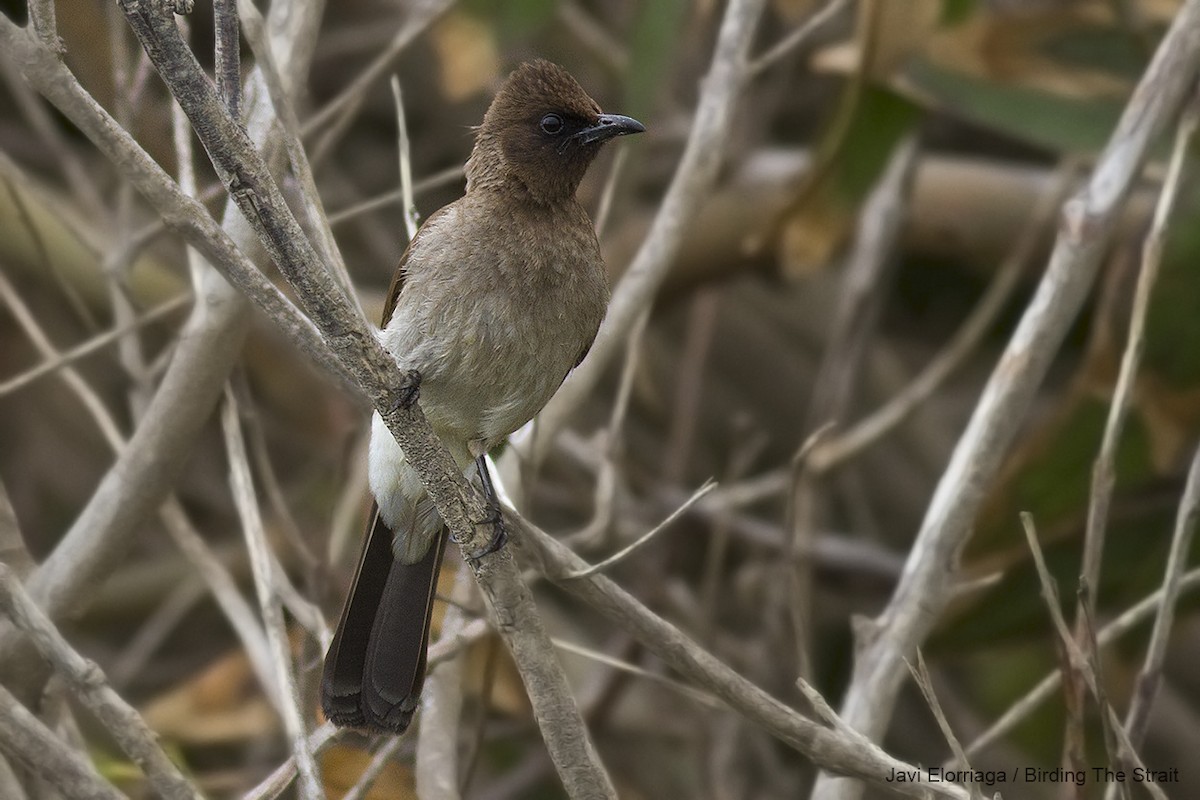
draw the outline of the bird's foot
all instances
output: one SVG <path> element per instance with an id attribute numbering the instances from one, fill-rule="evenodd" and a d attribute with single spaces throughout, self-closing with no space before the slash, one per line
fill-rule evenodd
<path id="1" fill-rule="evenodd" d="M 420 394 L 421 374 L 416 370 L 406 370 L 405 375 L 405 383 L 400 387 L 392 411 L 408 411 L 417 403 Z"/>
<path id="2" fill-rule="evenodd" d="M 507 526 L 499 509 L 495 509 L 489 518 L 482 521 L 477 525 L 486 525 L 490 527 L 492 533 L 490 541 L 483 547 L 466 555 L 467 559 L 472 562 L 478 561 L 486 556 L 496 552 L 502 548 L 508 540 Z"/>

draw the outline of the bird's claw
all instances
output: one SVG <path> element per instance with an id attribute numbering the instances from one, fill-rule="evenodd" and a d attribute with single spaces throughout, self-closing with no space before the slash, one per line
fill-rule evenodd
<path id="1" fill-rule="evenodd" d="M 393 411 L 409 411 L 417 402 L 420 394 L 421 374 L 416 370 L 407 370 L 405 374 L 405 384 L 400 387 L 393 407 Z"/>
<path id="2" fill-rule="evenodd" d="M 502 516 L 498 510 L 489 518 L 477 524 L 490 526 L 492 532 L 492 536 L 488 544 L 477 550 L 466 555 L 467 561 L 476 562 L 487 556 L 500 550 L 508 540 L 508 532 Z"/>

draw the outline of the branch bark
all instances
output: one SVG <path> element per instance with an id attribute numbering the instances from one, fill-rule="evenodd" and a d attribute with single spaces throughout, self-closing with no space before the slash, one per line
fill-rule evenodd
<path id="1" fill-rule="evenodd" d="M 173 23 L 169 1 L 121 0 L 121 7 L 147 54 L 191 121 L 223 184 L 298 297 L 341 365 L 381 414 L 413 465 L 455 539 L 468 552 L 480 552 L 491 538 L 491 528 L 482 497 L 468 484 L 416 405 L 403 400 L 414 386 L 414 376 L 401 374 L 395 360 L 384 350 L 356 304 L 352 304 L 326 268 L 288 208 L 267 167 L 243 128 L 230 116 Z M 495 614 L 500 631 L 519 666 L 550 753 L 570 797 L 615 797 L 615 792 L 598 759 L 529 592 L 509 553 L 502 551 L 472 564 L 476 575 Z"/>
<path id="2" fill-rule="evenodd" d="M 904 674 L 902 661 L 923 641 L 952 595 L 955 559 L 967 537 L 986 490 L 995 477 L 1058 348 L 1094 282 L 1115 222 L 1153 143 L 1177 113 L 1200 68 L 1200 0 L 1189 0 L 1177 15 L 1128 104 L 1087 185 L 1063 206 L 1059 232 L 1046 274 L 989 381 L 931 501 L 899 585 L 887 608 L 860 641 L 852 680 L 842 705 L 842 718 L 874 741 L 885 733 Z M 813 791 L 814 800 L 858 798 L 862 787 L 822 775 Z"/>

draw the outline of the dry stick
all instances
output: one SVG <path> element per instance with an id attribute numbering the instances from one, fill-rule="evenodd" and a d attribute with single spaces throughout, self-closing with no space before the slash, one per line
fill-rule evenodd
<path id="1" fill-rule="evenodd" d="M 1089 671 L 1093 677 L 1089 682 L 1099 709 L 1102 735 L 1108 762 L 1112 764 L 1124 764 L 1135 761 L 1136 753 L 1109 700 L 1101 664 L 1098 655 L 1098 646 L 1096 639 L 1095 619 L 1091 612 L 1091 608 L 1084 598 L 1088 592 L 1087 580 L 1081 579 L 1077 591 L 1077 605 L 1083 609 L 1083 632 L 1084 640 L 1081 644 L 1081 654 L 1087 661 Z M 1126 782 L 1120 780 L 1115 787 L 1123 800 L 1130 800 L 1129 788 Z M 1119 742 L 1117 730 L 1125 737 Z"/>
<path id="2" fill-rule="evenodd" d="M 247 40 L 254 54 L 280 125 L 280 134 L 288 154 L 290 166 L 299 186 L 299 195 L 318 249 L 327 267 L 331 269 L 349 298 L 356 296 L 353 284 L 319 197 L 309 161 L 301 140 L 300 125 L 291 99 L 282 79 L 272 47 L 265 33 L 266 24 L 260 13 L 250 0 L 237 0 L 237 6 Z"/>
<path id="3" fill-rule="evenodd" d="M 135 0 L 121 0 L 122 9 L 157 69 L 191 120 L 223 182 L 277 265 L 321 329 L 334 353 L 381 415 L 405 451 L 453 536 L 466 552 L 478 552 L 492 539 L 483 497 L 468 484 L 414 402 L 415 374 L 401 375 L 397 365 L 368 328 L 357 305 L 352 305 L 321 265 L 318 256 L 291 213 L 252 142 L 226 111 L 162 5 L 147 6 Z M 500 632 L 518 664 L 547 746 L 570 797 L 615 797 L 615 791 L 594 750 L 529 591 L 521 579 L 510 554 L 502 551 L 471 564 L 497 618 Z"/>
<path id="4" fill-rule="evenodd" d="M 134 48 L 116 7 L 108 3 L 105 8 L 114 88 L 114 117 L 123 129 L 133 130 L 135 110 L 139 104 L 147 81 L 146 60 L 144 54 Z M 126 393 L 135 423 L 144 413 L 153 394 L 151 371 L 139 336 L 132 332 L 120 340 L 117 347 L 118 363 L 128 378 Z M 134 251 L 119 247 L 104 254 L 101 265 L 114 321 L 122 326 L 135 318 L 136 312 L 127 290 Z M 100 218 L 114 233 L 117 242 L 125 241 L 131 232 L 135 197 L 131 186 L 122 180 L 117 187 L 115 203 Z"/>
<path id="5" fill-rule="evenodd" d="M 612 34 L 605 25 L 593 17 L 590 12 L 582 7 L 578 0 L 566 0 L 555 5 L 555 15 L 567 30 L 587 51 L 588 55 L 603 64 L 610 72 L 620 75 L 626 74 L 629 62 L 629 53 L 626 43 Z"/>
<path id="6" fill-rule="evenodd" d="M 732 0 L 726 7 L 708 73 L 701 83 L 701 94 L 685 151 L 645 241 L 616 289 L 604 322 L 586 359 L 570 376 L 538 417 L 538 434 L 527 449 L 515 447 L 501 459 L 504 480 L 516 473 L 521 459 L 536 466 L 543 460 L 568 417 L 593 393 L 597 382 L 618 353 L 637 319 L 649 306 L 681 246 L 685 229 L 714 185 L 734 119 L 734 105 L 746 83 L 746 57 L 765 4 L 763 0 Z"/>
<path id="7" fill-rule="evenodd" d="M 32 579 L 29 587 L 48 612 L 59 617 L 93 596 L 92 587 L 107 577 L 126 549 L 129 533 L 160 502 L 184 463 L 175 454 L 188 451 L 205 422 L 228 368 L 238 356 L 247 319 L 247 304 L 225 280 L 210 276 L 204 284 L 193 316 L 178 346 L 158 393 L 132 439 L 63 540 Z M 221 235 L 202 206 L 181 201 L 169 212 L 175 190 L 167 176 L 91 98 L 62 64 L 5 19 L 0 19 L 0 37 L 20 61 L 26 80 L 60 108 L 138 184 L 142 193 L 167 201 L 153 204 L 179 225 L 189 224 L 215 238 Z M 13 681 L 28 697 L 36 697 L 48 671 L 29 645 L 5 636 L 0 648 Z M 291 6 L 282 2 L 275 6 L 291 28 L 276 33 L 297 44 L 292 53 L 309 50 L 292 32 L 304 30 L 305 21 L 320 14 L 319 3 L 302 4 L 305 13 L 283 15 Z M 260 113 L 256 129 L 266 130 L 270 122 Z M 279 294 L 265 279 L 261 284 L 265 292 Z M 238 253 L 231 244 L 227 252 Z"/>
<path id="8" fill-rule="evenodd" d="M 275 581 L 276 570 L 266 538 L 238 415 L 238 406 L 232 391 L 227 389 L 221 415 L 222 428 L 230 471 L 231 490 L 246 541 L 257 595 L 270 650 L 275 683 L 280 692 L 279 709 L 300 776 L 300 795 L 307 800 L 318 800 L 324 796 L 312 752 L 307 747 L 304 714 L 301 710 L 287 628 Z"/>
<path id="9" fill-rule="evenodd" d="M 68 798 L 87 798 L 91 800 L 127 800 L 126 795 L 115 788 L 96 772 L 95 768 L 83 755 L 72 750 L 19 702 L 4 686 L 0 684 L 0 750 Z"/>
<path id="10" fill-rule="evenodd" d="M 1028 545 L 1031 551 L 1041 587 L 1040 591 L 1071 670 L 1083 678 L 1100 708 L 1100 712 L 1104 717 L 1106 746 L 1110 755 L 1110 763 L 1115 763 L 1118 754 L 1138 766 L 1144 768 L 1123 727 L 1109 704 L 1105 700 L 1103 688 L 1096 670 L 1096 661 L 1085 654 L 1071 633 L 1064 618 L 1054 580 L 1046 566 L 1032 517 L 1027 512 L 1021 512 L 1021 520 Z M 1146 788 L 1157 800 L 1167 800 L 1161 789 L 1152 783 L 1146 783 Z M 1128 786 L 1121 782 L 1120 788 L 1124 797 L 1128 796 Z M 1110 732 L 1117 742 L 1109 743 Z"/>
<path id="11" fill-rule="evenodd" d="M 37 137 L 38 145 L 52 156 L 51 161 L 62 173 L 66 183 L 71 189 L 73 198 L 89 213 L 99 218 L 108 205 L 103 198 L 94 178 L 85 167 L 76 148 L 71 146 L 65 138 L 63 129 L 54 118 L 50 111 L 24 83 L 17 79 L 17 66 L 10 57 L 0 56 L 0 73 L 9 89 L 12 99 Z"/>
<path id="12" fill-rule="evenodd" d="M 954 564 L 987 490 L 998 471 L 1056 351 L 1091 288 L 1119 211 L 1154 141 L 1177 112 L 1200 67 L 1200 0 L 1189 0 L 1176 17 L 1123 114 L 1086 187 L 1064 206 L 1059 235 L 1043 280 L 988 383 L 930 503 L 899 586 L 868 637 L 859 643 L 852 679 L 842 706 L 844 719 L 872 739 L 881 738 L 891 718 L 902 676 L 901 658 L 924 640 L 952 595 Z M 814 800 L 857 798 L 861 789 L 820 777 L 813 792 Z"/>
<path id="13" fill-rule="evenodd" d="M 833 424 L 848 411 L 860 366 L 877 325 L 884 298 L 899 259 L 895 257 L 895 247 L 908 206 L 918 153 L 918 137 L 911 131 L 893 150 L 888 165 L 872 190 L 861 212 L 855 240 L 844 268 L 834 317 L 814 384 L 804 426 L 808 437 L 793 460 L 793 483 L 788 510 L 791 545 L 795 554 L 810 549 L 821 514 L 819 478 L 808 469 L 806 454 L 821 441 L 820 428 Z M 811 651 L 812 561 L 798 556 L 791 565 L 788 609 L 796 644 L 795 673 L 807 679 L 812 677 Z"/>
<path id="14" fill-rule="evenodd" d="M 1009 733 L 1025 720 L 1044 702 L 1056 694 L 1062 682 L 1062 671 L 1056 669 L 1044 678 L 1011 707 L 985 731 L 967 746 L 966 753 L 973 755 L 990 746 Z M 1106 646 L 1136 628 L 1138 624 L 1162 607 L 1165 591 L 1161 588 L 1131 607 L 1098 632 L 1097 641 L 1100 646 Z M 1200 587 L 1200 567 L 1181 575 L 1178 582 L 1179 593 Z"/>
<path id="15" fill-rule="evenodd" d="M 336 97 L 306 121 L 302 132 L 305 137 L 328 123 L 332 123 L 312 149 L 312 162 L 319 163 L 340 138 L 353 119 L 366 93 L 376 81 L 386 73 L 398 55 L 421 33 L 453 5 L 453 0 L 422 0 L 413 10 L 388 46 Z"/>
<path id="16" fill-rule="evenodd" d="M 1200 512 L 1200 448 L 1198 448 L 1191 463 L 1184 492 L 1179 507 L 1161 591 L 1162 597 L 1143 665 L 1139 673 L 1126 717 L 1125 726 L 1133 743 L 1137 746 L 1143 740 L 1149 723 L 1151 707 L 1162 679 L 1162 667 L 1171 630 L 1173 626 L 1175 606 L 1182 589 L 1183 579 L 1182 575 Z"/>
<path id="17" fill-rule="evenodd" d="M 1096 614 L 1096 593 L 1099 583 L 1109 511 L 1116 475 L 1116 450 L 1123 431 L 1145 344 L 1146 316 L 1162 259 L 1166 226 L 1177 196 L 1183 167 L 1183 158 L 1196 127 L 1196 107 L 1193 101 L 1178 126 L 1170 163 L 1154 211 L 1150 232 L 1146 235 L 1126 341 L 1099 451 L 1092 468 L 1091 493 L 1087 508 L 1087 524 L 1078 598 L 1075 608 L 1075 638 L 1090 662 L 1097 662 L 1097 655 L 1092 648 L 1093 634 L 1091 622 Z M 1082 693 L 1085 687 L 1077 683 L 1072 686 L 1075 693 L 1067 697 L 1067 723 L 1068 751 L 1080 759 L 1084 750 L 1084 731 L 1082 727 Z M 1106 714 L 1101 714 L 1105 745 L 1114 753 L 1115 744 Z M 1121 784 L 1112 784 L 1105 793 L 1106 798 L 1114 798 L 1117 789 L 1126 797 L 1129 790 Z M 1098 696 L 1100 705 L 1106 705 L 1106 698 Z"/>
<path id="18" fill-rule="evenodd" d="M 238 356 L 248 320 L 246 303 L 235 288 L 215 274 L 205 279 L 203 294 L 174 351 L 174 358 L 135 434 L 58 547 L 31 578 L 27 588 L 51 618 L 60 617 L 94 596 L 93 588 L 106 577 L 125 552 L 129 533 L 160 504 L 185 463 L 176 454 L 189 451 L 210 413 L 232 363 Z M 160 214 L 213 261 L 235 265 L 227 274 L 241 277 L 245 290 L 270 309 L 287 336 L 309 343 L 315 353 L 326 352 L 315 330 L 251 264 L 197 202 L 188 199 L 147 154 L 111 119 L 53 54 L 7 18 L 0 15 L 0 48 L 13 55 L 28 82 L 51 101 L 114 162 Z M 27 645 L 19 647 L 6 635 L 0 643 L 6 669 L 23 692 L 37 693 L 46 672 Z M 320 14 L 320 3 L 300 3 L 296 14 L 287 2 L 271 6 L 286 27 L 274 34 L 292 43 L 292 58 L 312 47 L 298 38 Z M 261 106 L 254 110 L 252 127 L 265 140 L 270 121 Z M 246 232 L 235 212 L 229 216 L 231 229 Z"/>
<path id="19" fill-rule="evenodd" d="M 489 634 L 492 629 L 484 619 L 476 619 L 468 623 L 457 636 L 449 640 L 444 638 L 431 645 L 428 652 L 428 665 L 430 669 L 461 652 L 467 647 Z M 289 757 L 261 783 L 245 795 L 241 800 L 271 800 L 284 792 L 296 775 L 294 758 Z M 314 754 L 318 753 L 332 741 L 339 730 L 327 721 L 311 733 L 308 739 L 308 747 Z M 401 737 L 396 737 L 395 741 L 403 741 Z"/>
<path id="20" fill-rule="evenodd" d="M 461 771 L 459 756 L 460 724 L 462 711 L 465 668 L 463 651 L 429 671 L 421 702 L 421 722 L 416 748 L 415 771 L 416 794 L 423 800 L 456 800 L 460 797 L 459 782 Z M 472 598 L 470 572 L 466 564 L 462 564 L 457 571 L 450 604 L 446 608 L 439 637 L 457 637 L 467 622 L 467 616 L 461 606 Z"/>
<path id="21" fill-rule="evenodd" d="M 233 118 L 240 119 L 240 94 L 241 90 L 240 67 L 240 45 L 238 16 L 235 6 L 236 0 L 213 0 L 215 45 L 214 68 L 218 93 Z"/>
<path id="22" fill-rule="evenodd" d="M 399 172 L 402 201 L 402 211 L 408 243 L 414 239 L 418 231 L 420 220 L 414 201 L 411 162 L 411 151 L 400 80 L 394 73 L 390 83 L 397 115 L 397 141 L 399 160 Z"/>
<path id="23" fill-rule="evenodd" d="M 341 800 L 364 800 L 387 765 L 395 756 L 401 748 L 410 744 L 408 737 L 397 736 L 383 738 L 382 744 L 374 754 L 371 761 L 362 772 L 354 786 L 342 796 Z M 417 797 L 424 799 L 424 795 L 418 793 Z M 422 728 L 426 725 L 423 718 Z"/>
<path id="24" fill-rule="evenodd" d="M 251 606 L 245 599 L 232 576 L 193 525 L 178 499 L 172 496 L 166 501 L 160 512 L 166 531 L 193 566 L 237 636 L 263 690 L 273 707 L 281 714 L 287 696 L 276 680 L 266 634 Z M 190 124 L 178 104 L 171 101 L 172 131 L 176 154 L 179 185 L 183 192 L 193 198 L 198 195 Z M 212 277 L 213 270 L 196 249 L 188 245 L 185 254 L 194 291 L 201 294 L 206 277 Z"/>
<path id="25" fill-rule="evenodd" d="M 328 214 L 330 225 L 337 225 L 355 217 L 388 205 L 405 202 L 405 190 L 401 187 L 370 197 L 344 209 Z M 413 183 L 412 193 L 416 195 L 462 180 L 464 176 L 463 168 L 461 164 L 440 171 Z"/>
<path id="26" fill-rule="evenodd" d="M 648 310 L 635 323 L 634 328 L 626 342 L 626 351 L 607 427 L 603 432 L 601 445 L 595 448 L 587 447 L 588 454 L 597 456 L 595 487 L 593 493 L 593 516 L 581 529 L 564 537 L 564 542 L 573 549 L 611 541 L 620 479 L 618 464 L 625 445 L 624 426 L 642 351 L 642 339 L 649 316 Z M 537 434 L 537 420 L 528 429 L 533 436 Z"/>
<path id="27" fill-rule="evenodd" d="M 104 333 L 95 335 L 77 346 L 47 358 L 37 366 L 0 383 L 0 397 L 14 392 L 25 387 L 38 379 L 74 363 L 110 344 L 131 331 L 160 320 L 183 307 L 192 298 L 186 293 L 161 304 L 141 315 Z"/>
<path id="28" fill-rule="evenodd" d="M 957 370 L 977 348 L 1011 296 L 1037 247 L 1043 228 L 1061 203 L 1074 171 L 1074 163 L 1068 163 L 1059 169 L 1052 186 L 1041 195 L 1016 243 L 977 304 L 947 344 L 916 377 L 886 404 L 854 424 L 816 443 L 808 460 L 809 467 L 818 474 L 826 472 L 855 456 L 885 436 L 907 418 Z"/>
<path id="29" fill-rule="evenodd" d="M 119 655 L 113 659 L 108 672 L 110 684 L 119 692 L 126 691 L 168 639 L 207 596 L 207 588 L 199 578 L 188 576 L 176 584 L 144 619 L 140 621 L 135 631 L 122 642 Z"/>
<path id="30" fill-rule="evenodd" d="M 546 576 L 566 591 L 581 599 L 635 638 L 677 672 L 727 703 L 731 709 L 804 755 L 820 768 L 855 776 L 902 795 L 967 800 L 967 791 L 952 784 L 917 783 L 902 785 L 887 781 L 892 772 L 915 769 L 890 756 L 876 745 L 848 729 L 831 730 L 797 713 L 740 675 L 665 620 L 653 613 L 611 580 L 600 575 L 578 580 L 562 580 L 558 577 L 578 572 L 588 566 L 581 558 L 532 523 L 515 516 L 510 521 L 520 528 L 522 549 L 537 560 Z"/>
<path id="31" fill-rule="evenodd" d="M 12 620 L 18 628 L 28 634 L 42 656 L 52 664 L 75 696 L 92 711 L 128 757 L 144 772 L 155 793 L 170 800 L 197 799 L 201 796 L 158 745 L 155 736 L 135 709 L 124 701 L 108 684 L 98 666 L 75 651 L 28 595 L 7 565 L 0 563 L 0 610 Z"/>
<path id="32" fill-rule="evenodd" d="M 4 481 L 0 478 L 0 560 L 16 572 L 19 578 L 23 578 L 32 572 L 37 562 L 29 552 Z"/>
<path id="33" fill-rule="evenodd" d="M 29 796 L 17 776 L 10 761 L 6 758 L 0 758 L 0 796 L 10 800 L 29 800 Z"/>
<path id="34" fill-rule="evenodd" d="M 263 781 L 244 795 L 241 800 L 273 800 L 285 792 L 296 775 L 296 766 L 294 756 L 291 756 L 282 763 Z M 306 744 L 307 749 L 314 754 L 318 753 L 336 739 L 341 731 L 329 722 L 325 722 L 309 735 Z"/>
<path id="35" fill-rule="evenodd" d="M 177 500 L 171 496 L 160 510 L 166 527 L 192 562 L 197 565 L 222 609 L 241 638 L 253 665 L 260 667 L 259 675 L 268 694 L 278 708 L 281 695 L 270 671 L 260 668 L 269 664 L 269 660 L 255 657 L 265 653 L 265 648 L 255 646 L 264 639 L 252 615 L 239 613 L 244 605 L 233 581 L 192 528 Z M 61 377 L 89 410 L 113 451 L 119 455 L 128 444 L 101 400 L 73 367 L 65 367 Z M 45 333 L 12 292 L 4 275 L 0 273 L 0 295 L 8 300 L 14 316 L 22 325 L 31 340 L 49 362 L 61 359 L 54 349 Z"/>
<path id="36" fill-rule="evenodd" d="M 28 12 L 30 21 L 37 34 L 50 49 L 60 56 L 64 53 L 65 49 L 57 31 L 55 0 L 28 0 Z"/>
<path id="37" fill-rule="evenodd" d="M 113 450 L 119 453 L 126 442 L 116 421 L 100 397 L 73 366 L 62 369 L 59 377 L 76 396 L 94 420 L 102 436 Z M 0 273 L 0 299 L 43 359 L 52 360 L 60 357 L 60 353 L 55 347 L 31 310 L 26 306 L 5 274 Z"/>
<path id="38" fill-rule="evenodd" d="M 715 709 L 727 708 L 723 702 L 709 693 L 669 677 L 599 651 L 555 637 L 553 641 L 556 647 L 561 651 L 573 654 L 612 668 L 617 671 L 641 678 L 668 688 L 693 701 Z"/>
<path id="39" fill-rule="evenodd" d="M 809 41 L 820 29 L 833 20 L 848 6 L 848 0 L 831 0 L 823 8 L 815 12 L 799 27 L 750 63 L 750 76 L 755 77 L 775 64 L 781 59 L 791 54 L 803 44 Z"/>
<path id="40" fill-rule="evenodd" d="M 252 402 L 243 412 L 243 418 L 246 425 L 253 462 L 282 538 L 300 560 L 302 567 L 308 574 L 323 568 L 324 563 L 313 551 L 293 513 L 272 457 L 267 435 L 259 411 L 258 405 Z M 319 641 L 326 632 L 323 612 L 318 611 L 316 617 L 304 617 L 297 620 L 312 632 Z M 298 612 L 286 594 L 283 600 L 293 614 Z M 284 587 L 285 591 L 291 590 L 290 582 Z"/>
<path id="41" fill-rule="evenodd" d="M 1101 442 L 1100 450 L 1093 467 L 1090 498 L 1082 561 L 1082 579 L 1088 587 L 1076 609 L 1076 636 L 1081 645 L 1086 643 L 1082 625 L 1085 614 L 1095 615 L 1096 593 L 1099 585 L 1108 512 L 1114 486 L 1116 452 L 1129 408 L 1145 342 L 1145 324 L 1152 292 L 1158 275 L 1167 227 L 1179 191 L 1184 159 L 1200 118 L 1194 92 L 1193 101 L 1179 124 L 1166 176 L 1156 205 L 1151 227 L 1144 242 L 1141 265 L 1135 291 L 1126 343 Z"/>
<path id="42" fill-rule="evenodd" d="M 917 649 L 917 663 L 915 667 L 906 659 L 905 664 L 921 692 L 954 756 L 956 765 L 969 773 L 972 771 L 967 757 L 960 743 L 944 713 L 933 686 L 932 677 L 929 672 L 922 651 Z M 966 783 L 974 798 L 981 794 L 977 781 L 971 780 Z"/>
<path id="43" fill-rule="evenodd" d="M 580 571 L 566 573 L 561 576 L 561 580 L 575 580 L 588 577 L 599 573 L 620 562 L 639 549 L 685 514 L 692 506 L 716 487 L 716 483 L 709 480 L 696 490 L 681 504 L 657 525 L 625 547 L 603 560 Z"/>

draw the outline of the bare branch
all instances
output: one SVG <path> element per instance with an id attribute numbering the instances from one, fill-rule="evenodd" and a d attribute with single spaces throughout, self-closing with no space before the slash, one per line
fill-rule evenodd
<path id="1" fill-rule="evenodd" d="M 282 606 L 276 588 L 275 563 L 267 543 L 238 416 L 237 405 L 232 392 L 227 390 L 221 416 L 222 426 L 230 469 L 230 484 L 250 556 L 256 591 L 270 650 L 279 710 L 289 739 L 300 777 L 301 797 L 307 800 L 321 800 L 324 794 L 312 752 L 308 749 L 303 713 L 300 706 L 289 641 Z"/>
<path id="2" fill-rule="evenodd" d="M 561 580 L 557 577 L 581 571 L 587 565 L 571 551 L 529 521 L 514 516 L 511 522 L 521 528 L 521 543 L 539 563 L 544 573 L 563 589 L 587 602 L 590 606 L 629 633 L 678 672 L 728 704 L 733 710 L 806 756 L 823 769 L 854 776 L 908 796 L 967 799 L 967 791 L 952 784 L 919 782 L 901 785 L 887 780 L 894 770 L 916 769 L 895 759 L 858 734 L 851 735 L 829 729 L 802 716 L 742 677 L 661 617 L 656 615 L 602 574 L 579 580 Z"/>
<path id="3" fill-rule="evenodd" d="M 69 748 L 19 702 L 7 689 L 0 685 L 0 749 L 68 798 L 83 797 L 99 800 L 126 800 L 126 796 L 102 778 L 88 760 Z"/>
<path id="4" fill-rule="evenodd" d="M 133 762 L 141 768 L 157 794 L 169 800 L 198 800 L 201 796 L 158 745 L 155 736 L 135 709 L 124 701 L 109 685 L 99 667 L 74 650 L 26 593 L 7 565 L 0 563 L 0 608 L 23 631 L 29 635 L 40 653 L 66 681 L 73 694 L 91 710 Z"/>
<path id="5" fill-rule="evenodd" d="M 1095 615 L 1096 591 L 1099 584 L 1109 505 L 1115 481 L 1116 451 L 1128 412 L 1144 346 L 1145 326 L 1152 291 L 1157 279 L 1168 222 L 1178 195 L 1185 154 L 1196 130 L 1200 112 L 1194 90 L 1193 101 L 1178 127 L 1170 162 L 1143 248 L 1142 261 L 1136 286 L 1126 343 L 1104 430 L 1099 453 L 1094 463 L 1082 562 L 1082 578 L 1088 588 L 1076 610 L 1077 637 L 1083 644 L 1082 625 L 1084 614 Z"/>
<path id="6" fill-rule="evenodd" d="M 873 739 L 881 738 L 888 725 L 902 676 L 900 660 L 924 640 L 951 594 L 954 560 L 968 534 L 985 493 L 997 473 L 1053 357 L 1090 288 L 1121 207 L 1137 177 L 1152 143 L 1178 112 L 1200 64 L 1200 0 L 1189 0 L 1177 15 L 1124 112 L 1086 187 L 1065 205 L 1059 235 L 1044 278 L 987 385 L 931 501 L 901 581 L 869 640 L 862 642 L 842 710 L 844 719 Z M 859 796 L 856 787 L 840 788 L 835 780 L 822 778 L 814 790 L 814 800 L 843 800 Z"/>
<path id="7" fill-rule="evenodd" d="M 267 168 L 245 131 L 230 118 L 162 4 L 122 0 L 121 6 L 152 61 L 187 114 L 231 196 L 324 335 L 331 350 L 383 416 L 452 533 L 466 553 L 483 551 L 492 534 L 482 496 L 469 486 L 411 398 L 414 376 L 401 374 L 397 365 L 367 326 L 360 312 L 323 268 L 321 260 L 286 205 Z M 499 629 L 519 666 L 551 756 L 570 796 L 615 796 L 610 780 L 602 769 L 532 599 L 509 553 L 502 551 L 471 563 L 477 578 L 499 620 Z M 233 260 L 213 263 L 223 267 Z"/>
<path id="8" fill-rule="evenodd" d="M 1200 449 L 1197 449 L 1190 466 L 1184 492 L 1179 507 L 1161 591 L 1161 599 L 1143 665 L 1137 679 L 1125 724 L 1132 742 L 1136 745 L 1144 738 L 1150 719 L 1150 712 L 1162 678 L 1162 667 L 1175 615 L 1175 607 L 1183 588 L 1185 567 L 1197 520 L 1200 516 Z"/>

